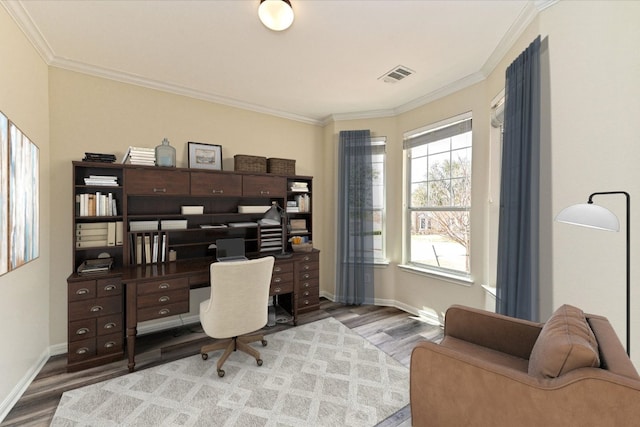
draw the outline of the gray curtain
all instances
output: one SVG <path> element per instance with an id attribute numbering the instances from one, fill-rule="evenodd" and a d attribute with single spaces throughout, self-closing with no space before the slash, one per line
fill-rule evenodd
<path id="1" fill-rule="evenodd" d="M 506 69 L 504 130 L 501 179 L 497 274 L 497 311 L 503 314 L 529 320 L 537 321 L 539 316 L 539 197 L 540 153 L 540 36 Z"/>
<path id="2" fill-rule="evenodd" d="M 373 302 L 373 202 L 372 179 L 373 175 L 370 130 L 355 130 L 353 131 L 341 131 L 339 135 L 339 166 L 337 252 L 337 269 L 336 300 L 342 303 L 356 305 Z"/>

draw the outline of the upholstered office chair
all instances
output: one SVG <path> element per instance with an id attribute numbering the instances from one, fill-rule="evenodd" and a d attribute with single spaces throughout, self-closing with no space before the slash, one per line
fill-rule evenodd
<path id="1" fill-rule="evenodd" d="M 221 368 L 232 351 L 239 350 L 246 352 L 255 358 L 259 367 L 263 364 L 259 352 L 247 344 L 260 340 L 264 347 L 268 343 L 261 334 L 245 335 L 259 330 L 267 324 L 268 299 L 274 261 L 274 257 L 265 257 L 246 261 L 216 262 L 210 266 L 211 288 L 211 297 L 200 304 L 200 320 L 205 333 L 210 337 L 223 340 L 202 347 L 200 351 L 202 358 L 206 361 L 209 352 L 225 348 L 224 352 L 217 363 L 218 376 L 223 377 L 225 373 Z"/>

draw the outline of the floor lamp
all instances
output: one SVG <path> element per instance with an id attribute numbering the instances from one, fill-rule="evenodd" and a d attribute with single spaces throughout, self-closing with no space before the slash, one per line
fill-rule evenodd
<path id="1" fill-rule="evenodd" d="M 608 192 L 597 192 L 590 195 L 586 204 L 578 204 L 567 207 L 558 214 L 555 219 L 555 221 L 592 228 L 610 231 L 619 231 L 619 224 L 617 216 L 607 209 L 603 207 L 593 204 L 593 196 L 602 195 L 623 194 L 626 198 L 626 335 L 626 344 L 627 354 L 630 355 L 630 195 L 624 191 L 612 191 Z"/>

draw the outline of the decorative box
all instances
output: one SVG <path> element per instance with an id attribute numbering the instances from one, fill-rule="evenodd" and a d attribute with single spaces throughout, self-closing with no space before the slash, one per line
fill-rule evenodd
<path id="1" fill-rule="evenodd" d="M 295 160 L 291 159 L 272 158 L 268 158 L 267 163 L 267 171 L 268 173 L 284 175 L 295 175 Z"/>
<path id="2" fill-rule="evenodd" d="M 267 173 L 267 161 L 266 157 L 243 155 L 234 155 L 234 171 L 250 172 Z"/>

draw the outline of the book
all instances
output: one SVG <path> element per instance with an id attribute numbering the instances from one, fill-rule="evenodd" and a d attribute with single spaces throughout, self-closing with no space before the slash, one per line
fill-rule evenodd
<path id="1" fill-rule="evenodd" d="M 98 247 L 107 246 L 107 242 L 106 238 L 104 239 L 99 240 L 83 241 L 76 241 L 76 248 L 91 248 Z"/>
<path id="2" fill-rule="evenodd" d="M 115 246 L 116 244 L 116 223 L 114 222 L 110 222 L 108 223 L 107 234 L 107 246 Z"/>
<path id="3" fill-rule="evenodd" d="M 118 221 L 116 222 L 115 241 L 115 246 L 119 246 L 123 245 L 123 223 L 122 221 Z"/>
<path id="4" fill-rule="evenodd" d="M 103 236 L 107 236 L 108 232 L 107 233 L 108 230 L 104 228 L 84 228 L 80 229 L 76 229 L 76 236 L 80 237 L 81 236 L 97 236 L 95 235 Z"/>

